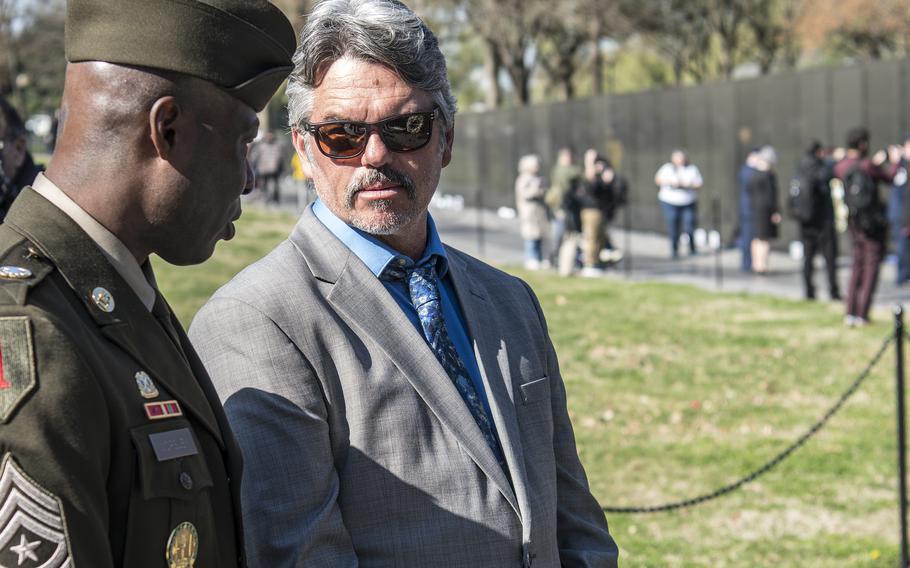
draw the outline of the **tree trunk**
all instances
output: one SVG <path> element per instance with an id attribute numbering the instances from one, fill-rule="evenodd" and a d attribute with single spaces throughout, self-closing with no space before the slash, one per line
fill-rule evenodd
<path id="1" fill-rule="evenodd" d="M 673 64 L 674 82 L 677 87 L 682 85 L 684 65 L 684 60 L 682 54 L 676 54 L 673 59 Z"/>
<path id="2" fill-rule="evenodd" d="M 573 99 L 575 95 L 574 86 L 572 79 L 573 74 L 569 65 L 564 65 L 562 69 L 563 71 L 561 78 L 561 82 L 563 89 L 564 100 L 568 101 Z"/>
<path id="3" fill-rule="evenodd" d="M 598 44 L 598 40 L 595 38 L 592 42 L 592 68 L 593 92 L 595 96 L 601 96 L 604 92 L 604 58 Z"/>
<path id="4" fill-rule="evenodd" d="M 490 111 L 500 107 L 502 100 L 502 95 L 498 80 L 499 74 L 502 64 L 496 47 L 491 41 L 485 41 L 484 58 L 484 70 L 488 83 L 485 93 L 485 104 Z"/>
<path id="5" fill-rule="evenodd" d="M 514 92 L 514 101 L 517 106 L 527 106 L 530 102 L 529 71 L 519 63 L 507 66 L 508 72 L 513 84 Z"/>
<path id="6" fill-rule="evenodd" d="M 593 92 L 595 96 L 599 96 L 603 94 L 604 88 L 604 59 L 598 42 L 603 34 L 603 24 L 598 13 L 594 18 L 591 28 L 592 58 Z"/>
<path id="7" fill-rule="evenodd" d="M 736 43 L 735 38 L 728 38 L 723 41 L 724 48 L 721 61 L 723 74 L 726 79 L 731 80 L 735 66 L 735 57 Z"/>

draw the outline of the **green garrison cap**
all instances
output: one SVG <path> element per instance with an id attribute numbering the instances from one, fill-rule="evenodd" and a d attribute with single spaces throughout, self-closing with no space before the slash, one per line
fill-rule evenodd
<path id="1" fill-rule="evenodd" d="M 98 61 L 181 73 L 209 81 L 258 111 L 263 109 L 293 68 L 291 59 L 296 46 L 295 32 L 285 15 L 268 1 L 261 0 L 67 0 L 66 55 L 69 62 Z"/>

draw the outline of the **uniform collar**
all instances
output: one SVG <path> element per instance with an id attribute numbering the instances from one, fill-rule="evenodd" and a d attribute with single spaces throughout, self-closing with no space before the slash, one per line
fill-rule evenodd
<path id="1" fill-rule="evenodd" d="M 125 245 L 118 238 L 83 209 L 54 183 L 42 173 L 37 176 L 33 185 L 35 191 L 54 205 L 69 217 L 94 241 L 107 259 L 150 312 L 156 299 L 154 281 L 149 262 L 143 269 Z"/>
<path id="2" fill-rule="evenodd" d="M 433 257 L 436 256 L 436 272 L 441 279 L 448 271 L 448 258 L 431 215 L 427 214 L 427 241 L 423 254 L 416 260 L 396 251 L 370 234 L 350 226 L 335 215 L 318 198 L 311 207 L 317 219 L 366 265 L 371 272 L 378 278 L 391 263 L 405 269 L 423 265 Z"/>

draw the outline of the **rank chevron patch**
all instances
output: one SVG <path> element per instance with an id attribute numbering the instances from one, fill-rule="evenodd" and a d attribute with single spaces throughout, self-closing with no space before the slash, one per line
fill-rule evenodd
<path id="1" fill-rule="evenodd" d="M 73 564 L 61 501 L 29 477 L 17 464 L 8 452 L 3 458 L 0 475 L 0 566 L 22 568 L 75 568 Z"/>

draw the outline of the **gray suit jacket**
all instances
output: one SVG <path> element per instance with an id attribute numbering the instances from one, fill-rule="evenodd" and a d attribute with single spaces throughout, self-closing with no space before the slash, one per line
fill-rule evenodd
<path id="1" fill-rule="evenodd" d="M 458 392 L 424 340 L 383 285 L 308 209 L 286 241 L 219 290 L 196 317 L 189 333 L 220 394 L 244 455 L 244 478 L 241 491 L 250 567 L 304 566 L 500 567 L 616 566 L 617 549 L 579 461 L 566 406 L 565 389 L 539 304 L 527 284 L 453 249 L 447 249 L 453 283 L 466 320 L 510 472 L 505 475 Z"/>

